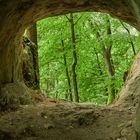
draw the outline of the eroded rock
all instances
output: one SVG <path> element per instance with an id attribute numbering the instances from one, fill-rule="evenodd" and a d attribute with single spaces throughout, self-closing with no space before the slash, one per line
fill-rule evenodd
<path id="1" fill-rule="evenodd" d="M 38 56 L 37 58 L 36 52 L 35 54 L 37 48 L 36 45 L 27 38 L 25 37 L 23 37 L 23 49 L 24 47 L 23 54 L 23 76 L 25 84 L 30 88 L 34 89 L 38 89 L 39 87 L 38 82 L 39 76 L 36 66 L 36 61 L 38 61 Z"/>

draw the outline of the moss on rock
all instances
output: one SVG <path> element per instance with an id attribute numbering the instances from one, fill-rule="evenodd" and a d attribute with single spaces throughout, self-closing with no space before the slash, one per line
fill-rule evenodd
<path id="1" fill-rule="evenodd" d="M 29 90 L 24 83 L 20 82 L 18 83 L 11 83 L 7 84 L 2 87 L 1 86 L 0 93 L 0 110 L 4 111 L 2 110 L 12 109 L 16 109 L 16 108 L 20 106 L 18 105 L 23 105 L 33 103 L 33 100 Z"/>

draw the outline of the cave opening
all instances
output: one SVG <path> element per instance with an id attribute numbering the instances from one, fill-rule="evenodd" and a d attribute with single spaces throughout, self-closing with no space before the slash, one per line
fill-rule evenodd
<path id="1" fill-rule="evenodd" d="M 112 18 L 107 14 L 88 12 L 82 13 L 73 13 L 74 17 L 75 27 L 76 44 L 77 48 L 76 48 L 78 60 L 76 71 L 79 96 L 79 102 L 91 102 L 97 104 L 109 104 L 115 100 L 119 96 L 118 94 L 125 83 L 130 77 L 129 70 L 130 72 L 130 66 L 134 58 L 139 50 L 139 34 L 137 30 L 131 26 L 119 20 Z M 39 55 L 40 87 L 44 95 L 52 98 L 57 100 L 62 99 L 68 101 L 74 101 L 72 74 L 71 68 L 73 56 L 72 57 L 71 38 L 71 31 L 70 24 L 69 20 L 70 14 L 60 16 L 52 17 L 38 21 L 37 24 L 38 46 Z M 110 39 L 112 47 L 111 56 L 112 62 L 110 67 L 106 64 L 106 60 L 103 54 L 103 46 L 107 47 L 110 43 Z M 110 103 L 107 103 L 109 99 L 108 90 L 111 81 L 115 89 L 114 90 L 115 97 L 111 99 Z M 110 80 L 110 74 L 112 74 L 108 69 L 112 68 L 114 72 L 113 81 Z M 110 26 L 111 34 L 107 34 L 108 18 L 110 22 Z M 73 94 L 71 99 L 70 94 Z M 98 38 L 99 34 L 101 36 Z"/>
<path id="2" fill-rule="evenodd" d="M 80 139 L 94 139 L 96 134 L 96 139 L 118 139 L 122 138 L 130 140 L 135 138 L 133 122 L 135 118 L 135 110 L 139 97 L 139 68 L 137 64 L 139 64 L 139 56 L 136 56 L 136 60 L 134 64 L 132 75 L 128 83 L 123 89 L 123 93 L 119 101 L 114 108 L 110 106 L 108 108 L 99 106 L 88 106 L 73 104 L 63 106 L 59 105 L 53 108 L 44 105 L 44 104 L 32 106 L 21 106 L 19 105 L 27 104 L 30 102 L 28 96 L 30 92 L 24 84 L 22 73 L 22 55 L 21 45 L 23 32 L 29 25 L 37 21 L 46 17 L 66 14 L 71 12 L 98 11 L 108 13 L 115 17 L 123 20 L 140 30 L 137 11 L 139 14 L 139 1 L 138 3 L 138 7 L 134 8 L 130 1 L 117 1 L 111 0 L 103 1 L 97 0 L 93 1 L 73 0 L 58 0 L 52 1 L 46 0 L 42 1 L 38 0 L 33 1 L 29 0 L 19 1 L 1 0 L 0 4 L 0 49 L 0 108 L 7 107 L 7 108 L 14 107 L 17 103 L 20 107 L 20 110 L 13 112 L 6 112 L 0 119 L 0 132 L 1 136 L 0 139 L 53 139 L 62 140 L 74 138 L 75 140 Z M 137 132 L 139 132 L 139 124 L 138 123 Z M 89 131 L 84 131 L 86 127 Z M 139 122 L 139 114 L 137 119 Z"/>

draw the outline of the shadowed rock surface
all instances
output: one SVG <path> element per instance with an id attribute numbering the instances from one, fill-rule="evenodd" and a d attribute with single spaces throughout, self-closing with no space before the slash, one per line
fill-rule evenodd
<path id="1" fill-rule="evenodd" d="M 14 140 L 29 140 L 27 139 L 34 140 L 86 140 L 84 139 L 93 140 L 115 140 L 119 139 L 124 140 L 135 140 L 134 121 L 134 110 L 125 109 L 118 108 L 106 107 L 96 106 L 92 104 L 76 104 L 61 102 L 54 103 L 53 105 L 48 102 L 44 102 L 33 106 L 22 106 L 18 111 L 4 114 L 0 116 L 0 136 L 1 140 L 11 139 Z"/>
<path id="2" fill-rule="evenodd" d="M 53 106 L 49 107 L 46 105 L 46 101 L 38 104 L 18 107 L 16 112 L 6 112 L 1 114 L 0 119 L 0 139 L 3 140 L 15 139 L 32 140 L 44 139 L 57 140 L 64 140 L 68 139 L 73 140 L 86 140 L 84 139 L 93 140 L 113 140 L 117 139 L 126 140 L 135 140 L 134 131 L 135 109 L 136 108 L 139 96 L 139 85 L 140 81 L 139 76 L 139 71 L 133 74 L 121 92 L 121 96 L 115 104 L 108 107 L 100 107 L 93 105 L 79 105 L 64 103 L 61 105 L 57 104 Z M 46 17 L 59 15 L 73 12 L 96 11 L 105 12 L 130 24 L 140 30 L 139 22 L 140 4 L 139 0 L 12 0 L 0 0 L 0 90 L 1 108 L 11 105 L 22 104 L 20 96 L 30 102 L 23 103 L 27 104 L 31 102 L 31 98 L 27 96 L 23 97 L 22 95 L 30 95 L 30 90 L 28 90 L 24 83 L 22 72 L 23 60 L 23 48 L 21 47 L 23 33 L 30 23 Z M 137 111 L 137 117 L 138 123 L 136 130 L 140 133 L 139 117 L 140 111 Z"/>

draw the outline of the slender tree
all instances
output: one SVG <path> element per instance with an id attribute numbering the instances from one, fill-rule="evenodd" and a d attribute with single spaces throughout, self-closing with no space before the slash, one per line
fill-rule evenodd
<path id="1" fill-rule="evenodd" d="M 74 18 L 72 13 L 70 13 L 70 18 L 68 18 L 69 22 L 70 22 L 71 34 L 72 44 L 73 56 L 72 69 L 72 73 L 73 87 L 74 94 L 75 100 L 75 102 L 79 102 L 78 85 L 77 87 L 76 69 L 77 61 L 76 45 L 76 41 L 75 28 Z"/>
<path id="2" fill-rule="evenodd" d="M 112 37 L 111 26 L 110 21 L 108 17 L 106 17 L 106 32 L 107 32 L 106 34 L 108 38 L 109 41 L 106 43 L 101 43 L 103 42 L 103 38 L 101 34 L 99 28 L 100 30 L 98 23 L 95 23 L 95 25 L 93 25 L 92 21 L 89 20 L 90 24 L 91 27 L 94 28 L 96 27 L 98 29 L 94 29 L 92 30 L 96 30 L 96 38 L 101 45 L 102 47 L 103 56 L 105 63 L 107 71 L 109 77 L 108 88 L 107 86 L 108 94 L 108 99 L 107 104 L 108 104 L 112 103 L 115 98 L 115 88 L 114 81 L 115 71 L 112 58 L 111 51 L 113 45 L 112 42 L 111 35 Z"/>
<path id="3" fill-rule="evenodd" d="M 62 39 L 61 41 L 63 53 L 63 56 L 65 68 L 65 70 L 67 81 L 67 87 L 66 96 L 66 100 L 69 96 L 70 97 L 70 101 L 73 101 L 72 93 L 71 86 L 71 82 L 69 74 L 69 70 L 68 67 L 66 54 L 65 49 L 64 41 Z"/>
<path id="4" fill-rule="evenodd" d="M 108 87 L 108 99 L 107 104 L 108 104 L 112 103 L 115 98 L 115 88 L 114 81 L 115 71 L 112 58 L 111 51 L 113 45 L 112 42 L 111 35 L 112 37 L 111 27 L 110 20 L 107 18 L 106 22 L 107 28 L 106 27 L 107 33 L 107 34 L 109 41 L 107 44 L 103 45 L 103 54 L 106 65 L 107 70 L 110 80 Z"/>
<path id="5" fill-rule="evenodd" d="M 134 56 L 136 55 L 135 44 L 134 46 L 133 40 L 129 29 L 121 20 L 120 22 L 123 27 L 127 32 L 128 33 L 129 41 L 130 45 L 131 45 Z"/>

